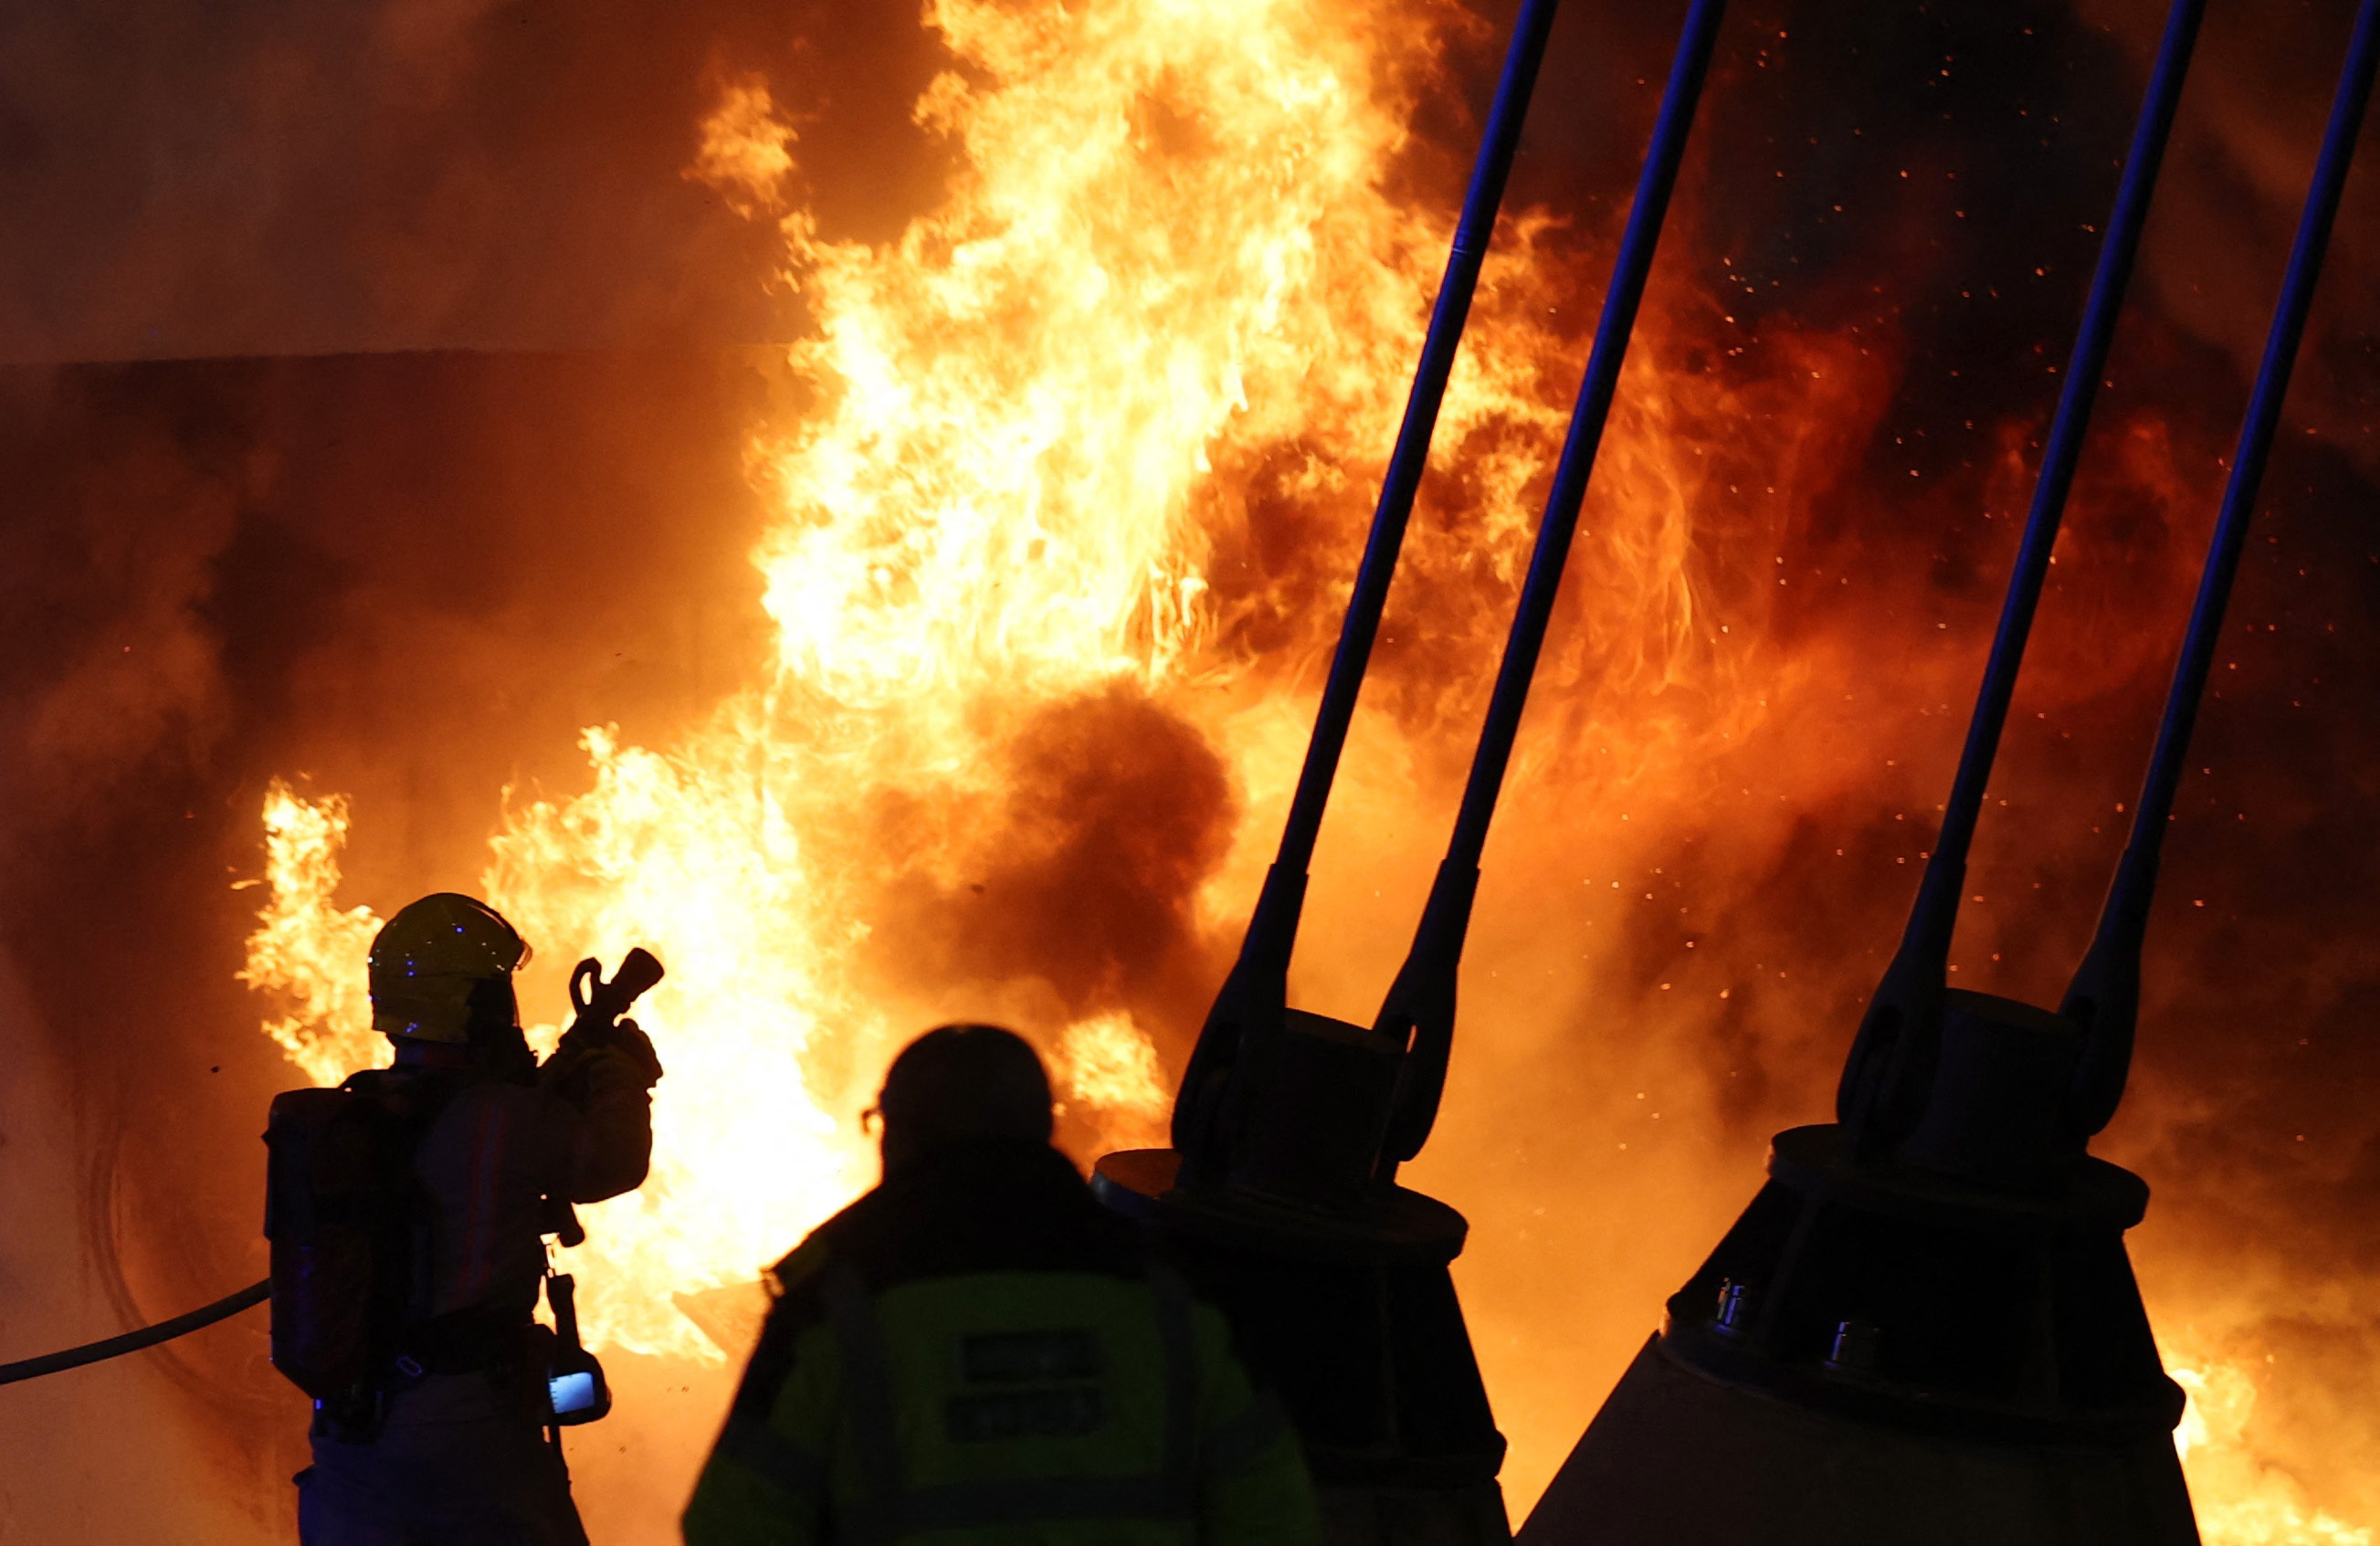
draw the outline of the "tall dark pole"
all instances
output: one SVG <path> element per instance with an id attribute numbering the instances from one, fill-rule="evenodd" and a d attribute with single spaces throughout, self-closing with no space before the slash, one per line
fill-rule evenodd
<path id="1" fill-rule="evenodd" d="M 1383 1153 L 1391 1166 L 1417 1154 L 1434 1122 L 1450 1056 L 1460 961 L 1478 879 L 1478 865 L 1572 540 L 1725 9 L 1724 0 L 1695 0 L 1686 18 L 1544 513 L 1452 832 L 1410 949 L 1376 1020 L 1375 1031 L 1410 1045 Z"/>
<path id="2" fill-rule="evenodd" d="M 2151 199 L 2204 9 L 2204 0 L 2180 0 L 2172 6 L 2136 127 L 2043 456 L 2030 512 L 1939 833 L 1898 951 L 1886 971 L 1859 1029 L 1838 1092 L 1838 1116 L 1864 1151 L 1906 1134 L 1921 1117 L 1937 1058 L 1948 960 L 1971 843 Z"/>
<path id="3" fill-rule="evenodd" d="M 1794 1128 L 1775 1136 L 1766 1185 L 1668 1305 L 1665 1320 L 1600 1410 L 1518 1537 L 1524 1546 L 1648 1546 L 1757 1539 L 1779 1546 L 1984 1538 L 2015 1546 L 2197 1546 L 2199 1535 L 2172 1438 L 2185 1395 L 2166 1373 L 2122 1238 L 2145 1215 L 2149 1187 L 2087 1149 L 2119 1102 L 2137 1009 L 2140 950 L 2162 837 L 2357 132 L 2380 60 L 2380 0 L 2362 0 L 2131 834 L 2095 941 L 2058 1012 L 1943 983 L 1958 878 L 2046 555 L 2099 355 L 2080 344 L 1927 888 L 1845 1074 L 1840 1124 Z M 2170 108 L 2196 0 L 2178 0 L 2143 124 Z M 2097 315 L 2112 265 L 2105 250 L 2092 309 Z M 2104 349 L 2104 314 L 2084 326 Z"/>
<path id="4" fill-rule="evenodd" d="M 1251 1374 L 1272 1389 L 1295 1425 L 1334 1540 L 1371 1546 L 1420 1542 L 1491 1546 L 1511 1537 L 1497 1478 L 1504 1452 L 1450 1270 L 1469 1227 L 1455 1209 L 1396 1184 L 1388 1134 L 1418 1146 L 1443 1077 L 1461 919 L 1448 931 L 1450 888 L 1441 883 L 1426 912 L 1424 960 L 1443 965 L 1443 1013 L 1432 998 L 1424 1034 L 1343 1022 L 1286 1007 L 1285 974 L 1307 862 L 1413 485 L 1428 414 L 1444 381 L 1444 355 L 1426 364 L 1378 521 L 1283 842 L 1235 970 L 1209 1017 L 1176 1105 L 1173 1148 L 1111 1153 L 1097 1162 L 1091 1185 L 1103 1202 L 1160 1234 L 1194 1286 L 1226 1315 Z M 1495 799 L 1711 49 L 1722 0 L 1694 0 L 1647 159 L 1444 874 L 1475 877 L 1479 847 Z M 1509 137 L 1530 66 L 1510 66 L 1488 139 Z M 1465 228 L 1484 236 L 1498 171 L 1478 175 Z M 1541 45 L 1543 13 L 1532 6 L 1513 43 L 1516 57 Z M 1452 912 L 1467 912 L 1471 886 L 1464 882 Z"/>
<path id="5" fill-rule="evenodd" d="M 1557 7 L 1557 0 L 1525 0 L 1514 28 L 1415 377 L 1275 861 L 1269 869 L 1236 961 L 1211 1008 L 1183 1081 L 1172 1125 L 1175 1145 L 1195 1161 L 1244 1041 L 1277 1031 L 1285 1008 L 1286 973 L 1295 940 L 1311 857 L 1370 655 L 1445 392 Z"/>
<path id="6" fill-rule="evenodd" d="M 2232 465 L 2207 559 L 2124 850 L 2093 940 L 2061 1004 L 2061 1013 L 2083 1026 L 2088 1037 L 2068 1117 L 2074 1131 L 2095 1134 L 2112 1117 L 2125 1087 L 2138 1009 L 2141 952 L 2158 869 L 2160 848 L 2298 351 L 2380 59 L 2380 0 L 2365 0 L 2358 14 Z"/>

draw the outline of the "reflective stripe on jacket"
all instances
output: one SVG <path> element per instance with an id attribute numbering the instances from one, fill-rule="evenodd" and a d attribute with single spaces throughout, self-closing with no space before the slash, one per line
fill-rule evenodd
<path id="1" fill-rule="evenodd" d="M 922 1541 L 945 1546 L 1184 1546 L 1192 1542 L 1309 1546 L 1320 1539 L 1316 1503 L 1294 1437 L 1271 1401 L 1257 1398 L 1232 1351 L 1226 1323 L 1161 1265 L 1138 1272 L 995 1270 L 913 1275 L 871 1291 L 860 1268 L 817 1236 L 778 1269 L 783 1293 L 737 1402 L 684 1516 L 688 1546 L 884 1546 Z"/>

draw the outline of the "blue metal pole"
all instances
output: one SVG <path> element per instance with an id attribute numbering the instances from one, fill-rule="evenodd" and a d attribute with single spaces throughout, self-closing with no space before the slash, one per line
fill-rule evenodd
<path id="1" fill-rule="evenodd" d="M 2083 1025 L 2090 1035 L 2067 1116 L 2070 1129 L 2086 1135 L 2100 1130 L 2113 1116 L 2124 1091 L 2137 1017 L 2141 951 L 2156 879 L 2161 845 L 2271 448 L 2380 59 L 2380 0 L 2364 0 L 2357 18 L 2231 467 L 2206 562 L 2124 851 L 2092 942 L 2061 1004 L 2061 1011 Z"/>
<path id="2" fill-rule="evenodd" d="M 1908 1132 L 1922 1113 L 1932 1085 L 1948 961 L 1971 843 L 2158 173 L 2204 10 L 2204 0 L 2174 0 L 2136 127 L 2043 457 L 2025 528 L 1939 833 L 1902 937 L 1863 1020 L 1838 1090 L 1838 1114 L 1863 1150 Z"/>
<path id="3" fill-rule="evenodd" d="M 1220 1083 L 1245 1036 L 1277 1030 L 1284 1010 L 1286 973 L 1297 930 L 1311 856 L 1375 640 L 1437 419 L 1556 12 L 1558 0 L 1524 0 L 1512 34 L 1415 377 L 1275 861 L 1269 867 L 1238 957 L 1209 1013 L 1184 1081 L 1172 1120 L 1174 1143 L 1195 1166 L 1196 1135 L 1210 1118 Z"/>
<path id="4" fill-rule="evenodd" d="M 1375 1026 L 1410 1048 L 1383 1153 L 1396 1163 L 1417 1153 L 1434 1122 L 1451 1046 L 1458 970 L 1478 876 L 1478 861 L 1498 799 L 1678 173 L 1724 10 L 1724 0 L 1694 0 L 1685 20 L 1533 552 L 1445 858 L 1439 866 L 1411 949 L 1379 1011 Z"/>

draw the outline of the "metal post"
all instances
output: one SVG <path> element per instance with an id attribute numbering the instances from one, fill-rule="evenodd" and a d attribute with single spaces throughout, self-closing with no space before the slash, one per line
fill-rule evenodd
<path id="1" fill-rule="evenodd" d="M 1285 1008 L 1285 985 L 1313 850 L 1376 635 L 1441 404 L 1557 8 L 1557 0 L 1526 0 L 1517 18 L 1399 431 L 1278 852 L 1264 882 L 1239 955 L 1209 1012 L 1184 1079 L 1172 1126 L 1174 1141 L 1196 1166 L 1242 1041 L 1277 1030 Z"/>
<path id="2" fill-rule="evenodd" d="M 1305 865 L 1354 689 L 1351 673 L 1339 709 L 1325 708 L 1284 844 L 1232 979 L 1210 1016 L 1176 1105 L 1173 1148 L 1111 1153 L 1094 1167 L 1094 1193 L 1161 1236 L 1196 1289 L 1224 1312 L 1253 1375 L 1273 1390 L 1295 1423 L 1333 1540 L 1488 1544 L 1511 1536 L 1497 1479 L 1506 1443 L 1497 1429 L 1450 1270 L 1468 1230 L 1457 1211 L 1398 1185 L 1383 1143 L 1397 1109 L 1414 1109 L 1417 1062 L 1431 1108 L 1443 1071 L 1459 928 L 1427 935 L 1446 963 L 1447 1010 L 1431 1043 L 1287 1009 L 1284 976 Z M 1456 869 L 1475 876 L 1476 857 L 1633 319 L 1720 9 L 1720 0 L 1694 0 L 1582 393 L 1455 839 Z M 1340 663 L 1356 672 L 1378 612 L 1352 607 Z M 1426 916 L 1447 917 L 1443 888 Z"/>
<path id="3" fill-rule="evenodd" d="M 2067 1117 L 2071 1129 L 2086 1136 L 2101 1129 L 2114 1115 L 2125 1086 L 2138 1009 L 2141 951 L 2157 874 L 2161 843 L 2297 354 L 2380 59 L 2380 0 L 2365 0 L 2358 14 L 2231 468 L 2210 549 L 2124 851 L 2091 945 L 2061 1003 L 2061 1013 L 2084 1027 L 2088 1037 Z"/>
<path id="4" fill-rule="evenodd" d="M 1696 0 L 1686 18 L 1565 440 L 1453 829 L 1407 957 L 1382 1004 L 1374 1030 L 1409 1045 L 1383 1153 L 1390 1166 L 1416 1154 L 1433 1126 L 1450 1055 L 1460 960 L 1478 878 L 1478 864 L 1546 633 L 1725 8 L 1723 0 Z"/>
<path id="5" fill-rule="evenodd" d="M 1863 1152 L 1907 1133 L 1922 1116 L 1937 1058 L 1947 961 L 1963 885 L 1967 855 L 2133 261 L 2204 9 L 2204 0 L 2176 0 L 2169 12 L 2159 52 L 2136 127 L 2044 454 L 2026 525 L 1940 830 L 1901 941 L 1863 1019 L 1838 1092 L 1838 1114 Z"/>

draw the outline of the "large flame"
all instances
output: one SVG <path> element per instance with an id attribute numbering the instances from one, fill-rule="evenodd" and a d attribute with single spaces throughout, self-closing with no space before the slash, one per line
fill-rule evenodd
<path id="1" fill-rule="evenodd" d="M 387 1045 L 372 1033 L 364 972 L 368 951 L 382 921 L 367 906 L 341 910 L 333 905 L 349 820 L 347 801 L 336 794 L 310 800 L 277 779 L 270 786 L 263 807 L 269 901 L 250 939 L 241 980 L 294 999 L 289 1012 L 266 1021 L 265 1031 L 317 1085 L 334 1084 L 352 1071 L 387 1062 Z"/>
<path id="2" fill-rule="evenodd" d="M 1299 712 L 1227 691 L 1259 661 L 1224 635 L 1258 602 L 1218 602 L 1207 568 L 1214 544 L 1247 519 L 1238 489 L 1218 488 L 1217 463 L 1281 466 L 1342 523 L 1355 519 L 1397 414 L 1440 249 L 1442 217 L 1404 209 L 1381 191 L 1430 40 L 1398 56 L 1345 8 L 1286 0 L 1187 6 L 1135 2 L 1067 8 L 941 4 L 929 18 L 972 75 L 937 80 L 917 113 L 964 153 L 949 202 L 885 248 L 824 241 L 798 209 L 782 222 L 820 328 L 791 356 L 817 406 L 760 436 L 754 463 L 779 512 L 757 555 L 778 638 L 777 668 L 671 750 L 624 746 L 608 728 L 585 733 L 593 789 L 514 807 L 482 881 L 488 897 L 552 958 L 652 947 L 671 972 L 639 1011 L 665 1051 L 652 1180 L 591 1216 L 584 1321 L 595 1341 L 707 1360 L 719 1354 L 672 1306 L 672 1296 L 744 1280 L 866 1181 L 866 1151 L 852 1117 L 905 1021 L 850 960 L 885 912 L 888 873 L 962 888 L 1004 787 L 1002 753 L 1048 706 L 1118 692 L 1182 712 L 1192 686 L 1226 707 L 1196 711 L 1257 803 L 1285 787 Z M 298 999 L 273 1033 L 322 1081 L 379 1057 L 356 986 L 374 916 L 330 906 L 346 807 L 276 787 L 269 800 L 271 904 L 252 945 L 249 980 Z M 1560 416 L 1538 375 L 1557 339 L 1484 317 L 1449 397 L 1441 442 L 1481 440 L 1466 480 L 1505 562 Z M 1151 1044 L 1116 1005 L 1047 1028 L 1064 1093 L 1107 1133 L 1151 1137 L 1164 1097 Z M 793 163 L 762 87 L 728 85 L 694 171 L 767 206 Z M 1671 528 L 1657 586 L 1678 586 L 1685 526 L 1673 501 L 1652 513 Z M 1328 601 L 1292 626 L 1291 668 L 1328 638 Z M 879 816 L 891 800 L 910 814 L 893 852 Z"/>
<path id="3" fill-rule="evenodd" d="M 2201 1359 L 2190 1354 L 2190 1361 L 2173 1365 L 2169 1373 L 2184 1389 L 2188 1401 L 2175 1437 L 2196 1504 L 2202 1537 L 2211 1546 L 2373 1546 L 2374 1531 L 2346 1522 L 2309 1502 L 2303 1482 L 2263 1455 L 2248 1431 L 2257 1395 L 2255 1380 L 2245 1363 Z"/>
<path id="4" fill-rule="evenodd" d="M 1220 838 L 1162 857 L 1187 900 L 1171 923 L 1218 965 L 1269 852 L 1443 254 L 1447 211 L 1392 196 L 1389 179 L 1455 12 L 1420 27 L 1408 8 L 1347 0 L 1091 0 L 1068 6 L 934 0 L 926 15 L 961 66 L 932 84 L 916 113 L 956 151 L 947 199 L 882 247 L 826 240 L 798 200 L 797 141 L 759 80 L 726 81 L 691 169 L 746 211 L 779 220 L 818 332 L 789 353 L 808 405 L 755 436 L 750 470 L 774 503 L 756 560 L 777 643 L 772 667 L 673 746 L 636 747 L 604 726 L 584 731 L 589 789 L 510 801 L 480 887 L 554 964 L 649 946 L 670 972 L 638 1010 L 670 1069 L 656 1096 L 655 1170 L 642 1191 L 590 1211 L 580 1306 L 591 1342 L 712 1363 L 722 1353 L 675 1306 L 680 1298 L 749 1280 L 872 1176 L 858 1116 L 891 1050 L 934 1014 L 1005 1015 L 1036 1035 L 1087 1142 L 1148 1142 L 1161 1133 L 1168 1081 L 1142 1008 L 1153 991 L 1110 956 L 1074 974 L 919 945 L 904 964 L 921 902 L 955 906 L 1069 816 L 1067 779 L 1020 803 L 1025 775 L 1096 755 L 1111 720 L 1185 749 L 1147 784 L 1161 797 L 1219 759 Z M 1745 681 L 1776 595 L 1769 536 L 1805 513 L 1877 415 L 1889 381 L 1868 340 L 1777 333 L 1726 383 L 1669 338 L 1721 308 L 1655 292 L 1597 474 L 1596 496 L 1513 782 L 1633 793 L 1638 821 L 1705 791 L 1769 706 Z M 1526 214 L 1502 228 L 1438 433 L 1437 467 L 1399 579 L 1399 605 L 1430 616 L 1428 637 L 1401 639 L 1393 613 L 1333 814 L 1399 813 L 1457 773 L 1578 370 L 1575 236 Z M 268 898 L 244 978 L 290 999 L 266 1030 L 319 1082 L 384 1059 L 360 987 L 375 913 L 334 905 L 346 803 L 276 784 L 265 801 Z M 2321 1513 L 2272 1513 L 2220 1465 L 2211 1371 L 2194 1376 L 2192 1481 L 2240 1501 L 2203 1504 L 2214 1546 L 2370 1540 Z M 1299 524 L 1318 573 L 1264 562 L 1269 524 Z M 1813 799 L 1859 778 L 1840 758 L 1814 759 L 1797 790 Z M 1694 513 L 1725 510 L 1734 556 L 1718 561 L 1697 542 Z M 1766 658 L 1772 690 L 1815 665 Z M 1306 954 L 1309 989 L 1342 964 Z M 1204 1006 L 1172 1004 L 1177 1031 Z"/>

